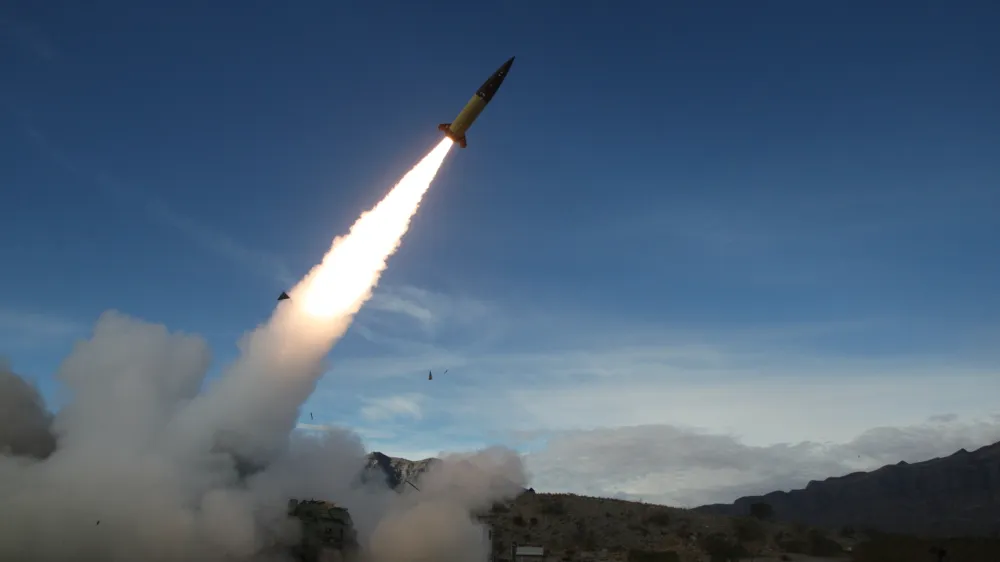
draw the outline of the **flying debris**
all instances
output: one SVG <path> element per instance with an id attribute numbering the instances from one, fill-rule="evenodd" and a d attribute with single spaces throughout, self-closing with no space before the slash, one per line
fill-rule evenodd
<path id="1" fill-rule="evenodd" d="M 428 375 L 428 380 L 433 380 L 432 370 L 429 370 Z M 448 369 L 447 369 L 441 374 L 446 374 L 448 371 Z"/>
<path id="2" fill-rule="evenodd" d="M 405 483 L 409 485 L 419 492 L 420 492 L 420 489 L 411 482 L 409 480 L 405 480 Z"/>
<path id="3" fill-rule="evenodd" d="M 442 123 L 437 127 L 447 136 L 456 142 L 462 148 L 467 148 L 465 133 L 470 127 L 491 100 L 504 80 L 515 58 L 511 57 L 482 84 L 471 99 L 451 123 Z"/>
<path id="4" fill-rule="evenodd" d="M 290 299 L 289 295 L 285 292 L 282 292 L 277 299 L 278 301 Z"/>
<path id="5" fill-rule="evenodd" d="M 310 419 L 313 420 L 314 420 L 313 413 L 310 413 Z"/>

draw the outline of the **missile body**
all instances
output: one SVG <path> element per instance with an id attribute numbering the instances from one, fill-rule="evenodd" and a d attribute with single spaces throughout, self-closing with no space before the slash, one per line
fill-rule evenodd
<path id="1" fill-rule="evenodd" d="M 511 57 L 483 83 L 471 99 L 451 123 L 442 123 L 437 127 L 447 136 L 456 142 L 462 149 L 467 147 L 465 133 L 490 101 L 504 80 L 515 58 Z"/>

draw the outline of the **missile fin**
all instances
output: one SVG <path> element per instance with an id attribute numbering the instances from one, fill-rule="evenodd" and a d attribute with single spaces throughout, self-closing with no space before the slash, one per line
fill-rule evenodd
<path id="1" fill-rule="evenodd" d="M 464 134 L 459 136 L 454 134 L 450 127 L 452 123 L 443 123 L 438 125 L 438 129 L 444 132 L 446 136 L 447 136 L 457 143 L 458 143 L 461 148 L 466 148 L 467 146 L 466 138 Z"/>

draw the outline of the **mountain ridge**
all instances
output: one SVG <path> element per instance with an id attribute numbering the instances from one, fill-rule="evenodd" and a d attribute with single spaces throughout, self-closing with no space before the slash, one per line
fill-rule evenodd
<path id="1" fill-rule="evenodd" d="M 747 516 L 753 503 L 770 503 L 777 520 L 831 529 L 872 529 L 885 532 L 932 537 L 959 536 L 1000 536 L 1000 442 L 971 451 L 963 448 L 950 455 L 913 463 L 901 461 L 867 472 L 858 472 L 809 481 L 804 488 L 741 497 L 729 504 L 710 504 L 692 508 L 692 512 L 732 517 Z M 442 460 L 434 457 L 414 461 L 377 452 L 369 453 L 366 468 L 367 477 L 383 478 L 387 485 L 398 490 L 409 483 L 419 487 L 419 478 Z"/>
<path id="2" fill-rule="evenodd" d="M 886 532 L 928 536 L 1000 536 L 1000 441 L 969 452 L 964 448 L 950 455 L 914 463 L 898 462 L 867 472 L 858 472 L 808 482 L 804 488 L 743 497 L 729 504 L 710 504 L 694 508 L 696 512 L 733 516 L 747 515 L 753 503 L 770 503 L 777 519 L 830 528 L 846 527 L 875 529 Z"/>

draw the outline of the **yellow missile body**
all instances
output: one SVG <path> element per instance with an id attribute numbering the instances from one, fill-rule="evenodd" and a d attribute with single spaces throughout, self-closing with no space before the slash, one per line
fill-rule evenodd
<path id="1" fill-rule="evenodd" d="M 483 84 L 451 123 L 442 123 L 437 127 L 447 136 L 456 142 L 462 148 L 466 148 L 467 144 L 465 134 L 493 97 L 505 78 L 515 58 L 511 57 L 494 73 Z"/>

